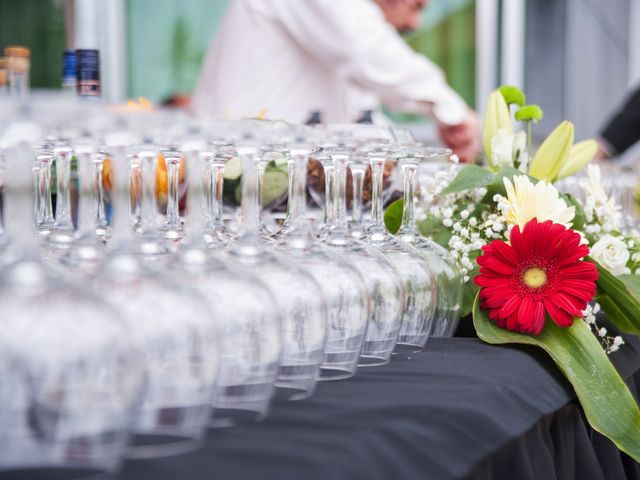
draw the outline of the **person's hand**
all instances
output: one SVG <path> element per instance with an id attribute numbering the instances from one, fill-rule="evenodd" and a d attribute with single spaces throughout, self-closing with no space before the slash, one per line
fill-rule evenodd
<path id="1" fill-rule="evenodd" d="M 454 125 L 439 124 L 439 133 L 442 140 L 447 147 L 451 148 L 463 163 L 469 163 L 473 162 L 480 151 L 480 131 L 478 118 L 475 112 L 470 110 L 462 123 Z"/>
<path id="2" fill-rule="evenodd" d="M 610 148 L 606 141 L 601 138 L 597 140 L 599 149 L 598 150 L 592 161 L 595 163 L 601 162 L 601 161 L 610 159 L 612 156 L 610 153 Z"/>

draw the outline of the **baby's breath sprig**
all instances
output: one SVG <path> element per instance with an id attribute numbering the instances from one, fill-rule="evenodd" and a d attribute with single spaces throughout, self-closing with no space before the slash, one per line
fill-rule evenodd
<path id="1" fill-rule="evenodd" d="M 608 335 L 608 331 L 605 327 L 599 326 L 596 319 L 596 315 L 601 311 L 600 305 L 596 302 L 593 303 L 586 306 L 588 307 L 582 312 L 584 320 L 598 340 L 607 354 L 615 353 L 625 342 L 621 336 L 614 336 Z"/>

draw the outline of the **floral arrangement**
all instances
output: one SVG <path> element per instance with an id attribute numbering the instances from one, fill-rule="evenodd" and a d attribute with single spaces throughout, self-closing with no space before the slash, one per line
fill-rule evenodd
<path id="1" fill-rule="evenodd" d="M 490 94 L 483 124 L 483 141 L 487 165 L 453 166 L 429 178 L 419 224 L 422 232 L 450 251 L 464 275 L 463 315 L 471 314 L 478 337 L 492 344 L 511 343 L 531 344 L 544 348 L 572 384 L 592 427 L 612 439 L 621 450 L 640 462 L 640 408 L 608 357 L 624 345 L 623 337 L 609 334 L 607 328 L 598 324 L 597 314 L 603 312 L 616 331 L 640 336 L 640 233 L 621 229 L 621 209 L 603 190 L 598 166 L 588 165 L 598 149 L 597 143 L 591 139 L 574 144 L 574 126 L 567 120 L 558 125 L 534 152 L 531 145 L 531 124 L 542 119 L 541 107 L 525 104 L 525 94 L 515 87 L 504 86 Z M 586 168 L 586 178 L 579 183 L 585 198 L 583 202 L 559 191 L 553 183 Z M 396 231 L 401 204 L 390 206 L 386 213 L 387 226 Z"/>

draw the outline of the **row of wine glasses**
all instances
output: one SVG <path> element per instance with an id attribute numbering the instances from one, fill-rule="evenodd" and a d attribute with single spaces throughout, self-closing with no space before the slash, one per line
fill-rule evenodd
<path id="1" fill-rule="evenodd" d="M 0 453 L 0 470 L 51 467 L 113 472 L 122 457 L 141 458 L 181 453 L 197 446 L 208 427 L 222 427 L 266 417 L 272 400 L 298 400 L 312 395 L 318 381 L 347 379 L 361 367 L 387 364 L 395 353 L 422 351 L 430 335 L 451 335 L 458 320 L 462 282 L 446 252 L 418 234 L 413 213 L 415 170 L 421 161 L 450 155 L 450 151 L 395 141 L 392 133 L 359 127 L 357 134 L 345 126 L 324 130 L 266 122 L 208 122 L 169 129 L 163 116 L 146 124 L 107 114 L 92 128 L 63 128 L 54 121 L 36 122 L 31 116 L 4 127 L 0 149 L 3 195 L 3 227 L 0 231 L 0 301 L 7 318 L 0 332 L 0 444 L 12 446 Z M 287 216 L 279 230 L 267 230 L 260 217 L 262 193 L 270 188 L 265 174 L 274 158 L 288 167 Z M 383 222 L 383 170 L 387 162 L 400 163 L 405 180 L 405 213 L 400 234 L 391 236 Z M 310 157 L 321 160 L 329 187 L 323 226 L 317 232 L 307 216 L 307 172 Z M 222 209 L 225 177 L 233 165 L 240 165 L 240 228 L 232 231 Z M 362 210 L 363 179 L 368 168 L 372 171 L 372 214 L 367 226 Z M 353 178 L 352 219 L 347 218 L 347 171 Z"/>

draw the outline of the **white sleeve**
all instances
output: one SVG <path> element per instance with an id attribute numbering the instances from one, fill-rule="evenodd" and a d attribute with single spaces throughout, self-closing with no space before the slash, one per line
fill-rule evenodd
<path id="1" fill-rule="evenodd" d="M 309 56 L 331 68 L 350 81 L 377 94 L 384 105 L 390 108 L 425 114 L 433 114 L 437 120 L 446 124 L 458 124 L 463 120 L 468 108 L 462 98 L 448 86 L 443 72 L 425 57 L 413 51 L 386 20 L 380 8 L 371 0 L 250 0 L 253 8 L 280 25 Z"/>

